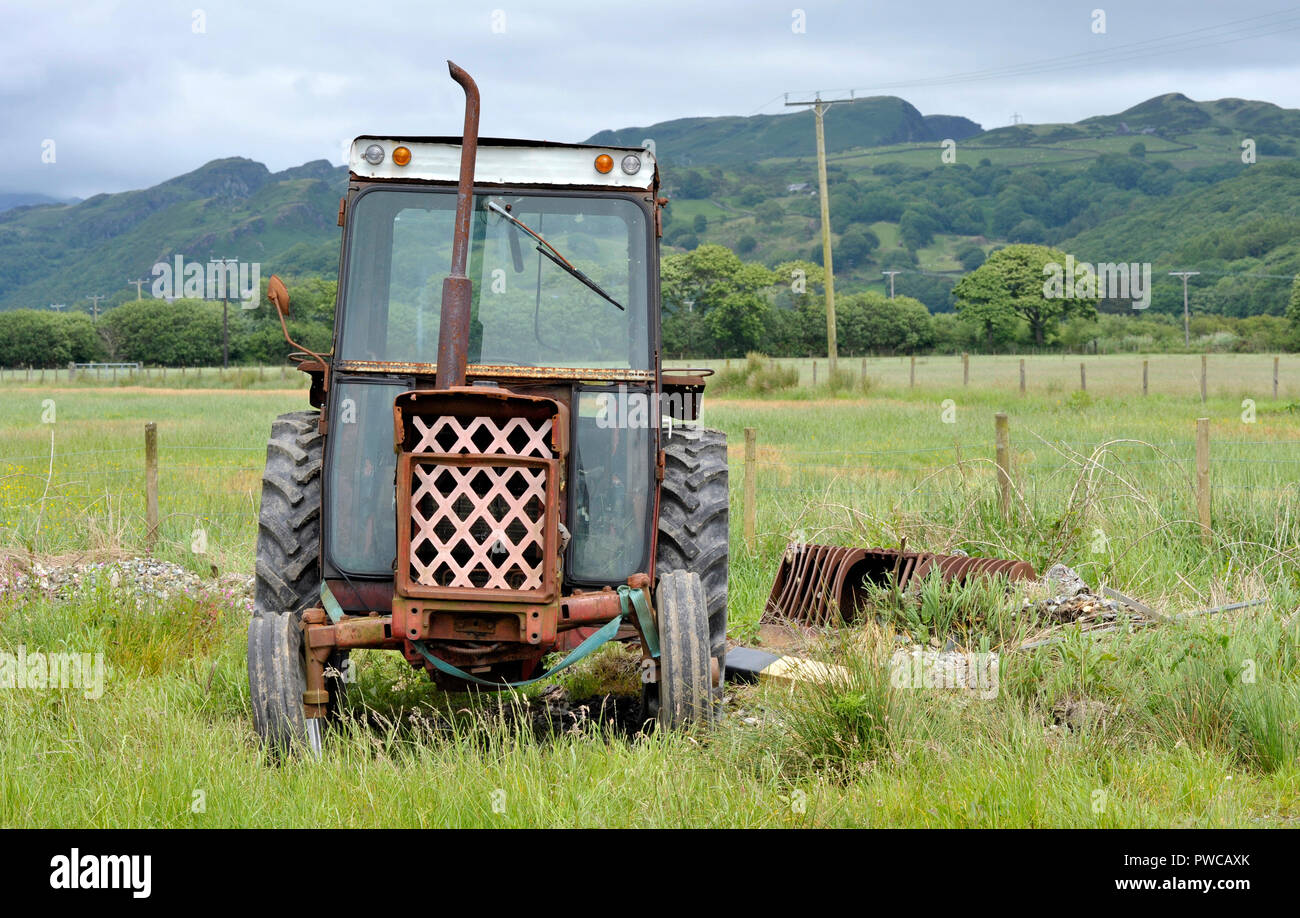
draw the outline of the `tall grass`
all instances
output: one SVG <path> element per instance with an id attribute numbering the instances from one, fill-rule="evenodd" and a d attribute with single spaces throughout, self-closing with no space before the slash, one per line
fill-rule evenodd
<path id="1" fill-rule="evenodd" d="M 1037 623 L 1001 583 L 957 589 L 926 581 L 909 597 L 878 591 L 858 628 L 828 638 L 819 653 L 844 667 L 845 677 L 821 686 L 730 686 L 729 717 L 711 734 L 658 734 L 634 721 L 635 673 L 613 648 L 563 677 L 570 697 L 588 710 L 558 714 L 548 726 L 536 689 L 517 696 L 443 695 L 393 654 L 359 653 L 346 711 L 322 758 L 268 765 L 249 726 L 244 650 L 247 610 L 223 594 L 140 599 L 101 581 L 70 597 L 0 596 L 0 649 L 102 651 L 110 673 L 105 696 L 0 688 L 0 825 L 587 826 L 607 825 L 796 826 L 1291 825 L 1300 817 L 1300 708 L 1298 416 L 1262 397 L 1256 424 L 1243 424 L 1237 392 L 1210 398 L 1106 392 L 1090 365 L 1090 405 L 1034 387 L 1025 399 L 983 383 L 928 382 L 914 391 L 873 363 L 871 395 L 803 389 L 798 399 L 743 390 L 705 401 L 705 421 L 731 435 L 733 503 L 731 637 L 752 644 L 780 554 L 789 540 L 892 546 L 1026 557 L 1041 569 L 1058 560 L 1171 616 L 1236 599 L 1266 598 L 1264 606 L 1098 635 L 1061 628 L 1058 643 L 1015 651 Z M 0 548 L 15 564 L 55 554 L 74 559 L 139 553 L 143 544 L 143 422 L 159 423 L 163 524 L 158 554 L 202 573 L 251 570 L 264 440 L 273 416 L 306 404 L 300 392 L 7 386 L 0 407 Z M 1001 654 L 1001 690 L 993 700 L 892 686 L 885 662 L 896 638 Z M 1195 520 L 1192 430 L 1197 416 L 1211 416 L 1215 527 L 1207 545 Z M 1009 520 L 995 498 L 992 413 L 1009 410 L 1016 489 Z M 743 427 L 758 429 L 758 537 L 752 551 L 742 539 Z M 53 474 L 42 404 L 56 400 Z M 195 553 L 194 529 L 206 529 L 207 554 Z"/>

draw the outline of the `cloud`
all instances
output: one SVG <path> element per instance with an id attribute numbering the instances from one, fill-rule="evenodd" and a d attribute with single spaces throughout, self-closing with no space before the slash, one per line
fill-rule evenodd
<path id="1" fill-rule="evenodd" d="M 342 3 L 128 2 L 93 0 L 73 5 L 47 4 L 10 12 L 0 40 L 0 148 L 9 172 L 0 188 L 74 196 L 148 186 L 223 156 L 249 156 L 277 170 L 321 157 L 340 163 L 344 141 L 360 133 L 458 134 L 464 97 L 446 75 L 444 59 L 454 59 L 474 75 L 483 92 L 483 134 L 577 141 L 604 128 L 641 126 L 676 117 L 781 112 L 781 92 L 864 88 L 1043 61 L 1078 65 L 1034 74 L 958 80 L 892 89 L 926 113 L 965 115 L 989 127 L 1007 123 L 1013 110 L 1029 121 L 1068 121 L 1119 111 L 1155 94 L 1177 90 L 1197 99 L 1239 95 L 1300 107 L 1296 37 L 1288 21 L 1261 35 L 1270 20 L 1241 21 L 1276 12 L 1254 0 L 1219 9 L 1190 9 L 1180 1 L 1107 4 L 1107 32 L 1094 34 L 1090 7 L 1003 1 L 912 4 L 803 3 L 807 31 L 800 33 L 790 4 L 668 0 L 651 4 L 588 2 Z M 57 162 L 41 162 L 42 141 L 56 141 Z M 1154 39 L 1185 33 L 1181 46 L 1160 45 Z M 196 31 L 195 7 L 202 9 L 203 31 Z"/>

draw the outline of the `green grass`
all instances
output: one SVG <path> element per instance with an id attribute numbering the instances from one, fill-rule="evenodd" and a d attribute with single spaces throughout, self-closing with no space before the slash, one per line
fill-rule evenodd
<path id="1" fill-rule="evenodd" d="M 1041 568 L 1057 560 L 1170 614 L 1249 597 L 1268 601 L 1251 609 L 1093 637 L 1065 630 L 1055 645 L 1003 654 L 999 695 L 986 701 L 892 687 L 883 663 L 896 631 L 948 639 L 967 649 L 1009 649 L 1028 633 L 997 590 L 931 591 L 916 609 L 882 601 L 870 628 L 828 637 L 821 652 L 846 668 L 844 678 L 823 687 L 735 687 L 730 716 L 712 735 L 625 735 L 599 718 L 543 738 L 514 725 L 515 698 L 442 695 L 393 654 L 359 653 L 347 720 L 321 760 L 266 765 L 247 716 L 243 603 L 217 595 L 142 601 L 103 585 L 62 600 L 0 596 L 0 650 L 103 652 L 109 673 L 104 697 L 91 701 L 77 691 L 0 690 L 0 825 L 287 826 L 1246 826 L 1293 825 L 1300 816 L 1300 552 L 1295 358 L 1284 359 L 1280 399 L 1271 399 L 1271 359 L 1212 357 L 1209 402 L 1199 402 L 1196 358 L 1151 358 L 1152 395 L 1140 396 L 1140 358 L 1088 358 L 1088 397 L 1076 397 L 1078 358 L 1028 358 L 1029 394 L 1018 395 L 1016 358 L 973 358 L 968 389 L 957 357 L 919 360 L 917 388 L 908 389 L 906 358 L 870 361 L 871 391 L 812 389 L 810 361 L 800 365 L 804 386 L 767 395 L 706 394 L 705 420 L 731 437 L 733 501 L 731 636 L 752 641 L 777 562 L 788 540 L 894 545 L 1022 556 Z M 158 553 L 200 572 L 250 570 L 263 443 L 273 415 L 305 406 L 305 392 L 6 384 L 0 406 L 0 547 L 13 558 L 139 553 L 143 538 L 143 422 L 159 423 L 163 525 Z M 1214 533 L 1202 543 L 1192 491 L 1195 418 L 1211 417 Z M 992 469 L 994 411 L 1009 412 L 1017 493 L 1012 520 L 999 515 Z M 573 698 L 630 688 L 615 648 L 564 677 Z M 756 543 L 751 551 L 742 538 L 743 427 L 758 431 Z M 54 473 L 46 490 L 50 428 L 40 420 L 45 398 L 56 400 Z M 1072 727 L 1061 711 L 1086 701 L 1102 714 Z M 191 551 L 195 524 L 209 526 L 207 557 Z M 1257 423 L 1241 422 L 1243 393 L 1257 400 Z M 943 400 L 953 399 L 954 423 L 943 423 Z"/>

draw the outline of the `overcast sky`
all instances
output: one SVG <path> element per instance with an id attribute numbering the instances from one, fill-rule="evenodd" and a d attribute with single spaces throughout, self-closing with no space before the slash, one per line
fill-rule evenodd
<path id="1" fill-rule="evenodd" d="M 1119 111 L 1152 96 L 1176 90 L 1196 99 L 1244 97 L 1300 108 L 1300 6 L 1275 0 L 1122 0 L 934 0 L 872 0 L 868 2 L 676 0 L 426 2 L 313 0 L 307 3 L 137 0 L 0 0 L 0 190 L 79 196 L 149 186 L 224 156 L 248 156 L 276 170 L 322 158 L 341 164 L 345 141 L 362 133 L 459 134 L 464 96 L 445 74 L 449 57 L 474 75 L 483 93 L 481 133 L 576 142 L 601 129 L 640 126 L 677 117 L 781 112 L 784 91 L 856 89 L 902 96 L 926 114 L 964 114 L 988 128 L 1008 124 L 1014 112 L 1029 122 L 1069 121 Z M 54 163 L 41 161 L 47 140 L 54 141 Z"/>

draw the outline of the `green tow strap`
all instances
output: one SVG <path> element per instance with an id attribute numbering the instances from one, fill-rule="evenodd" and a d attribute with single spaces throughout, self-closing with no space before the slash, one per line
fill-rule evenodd
<path id="1" fill-rule="evenodd" d="M 634 610 L 653 657 L 659 657 L 658 635 L 643 590 L 620 586 L 618 590 L 621 610 L 619 615 L 588 637 L 559 663 L 542 675 L 526 680 L 515 682 L 490 681 L 478 678 L 434 656 L 424 645 L 422 641 L 411 642 L 436 669 L 448 675 L 477 684 L 499 688 L 515 688 L 527 686 L 549 678 L 584 658 L 615 637 L 629 611 L 629 604 Z"/>
<path id="2" fill-rule="evenodd" d="M 344 612 L 328 585 L 323 579 L 321 583 L 320 594 L 323 607 L 331 620 L 334 624 L 338 624 L 344 616 Z"/>
<path id="3" fill-rule="evenodd" d="M 649 651 L 653 659 L 658 659 L 660 655 L 657 626 L 652 616 L 643 590 L 639 589 L 634 590 L 626 586 L 620 586 L 618 590 L 622 616 L 626 617 L 629 613 L 629 603 L 633 608 Z"/>

